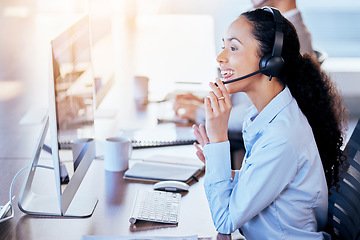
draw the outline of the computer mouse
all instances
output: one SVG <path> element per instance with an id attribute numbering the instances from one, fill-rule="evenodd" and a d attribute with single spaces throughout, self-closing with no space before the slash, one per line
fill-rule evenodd
<path id="1" fill-rule="evenodd" d="M 164 191 L 177 192 L 188 191 L 189 187 L 189 185 L 183 182 L 179 181 L 162 181 L 155 183 L 153 187 L 155 191 L 156 190 Z"/>

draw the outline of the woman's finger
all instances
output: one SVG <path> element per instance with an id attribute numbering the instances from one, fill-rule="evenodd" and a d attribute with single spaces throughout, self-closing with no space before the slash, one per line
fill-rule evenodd
<path id="1" fill-rule="evenodd" d="M 220 88 L 215 85 L 214 83 L 210 82 L 209 85 L 211 89 L 215 94 L 217 98 L 219 98 L 223 97 L 223 94 Z"/>
<path id="2" fill-rule="evenodd" d="M 227 90 L 224 86 L 221 80 L 217 78 L 216 80 L 217 84 L 217 86 L 214 84 L 212 84 L 213 90 L 215 87 L 218 93 L 216 93 L 217 97 L 217 103 L 220 109 L 220 112 L 226 109 L 226 105 L 230 102 L 230 99 Z M 217 87 L 221 85 L 220 84 L 219 81 L 220 81 L 222 85 L 221 86 L 223 88 Z M 222 91 L 225 90 L 224 92 Z"/>
<path id="3" fill-rule="evenodd" d="M 218 98 L 212 90 L 209 94 L 210 101 L 211 105 L 212 111 L 215 115 L 218 115 L 220 111 L 219 106 Z"/>
<path id="4" fill-rule="evenodd" d="M 203 153 L 203 151 L 197 143 L 192 144 L 195 146 L 197 150 L 196 154 L 201 161 L 205 163 L 205 157 Z"/>
<path id="5" fill-rule="evenodd" d="M 205 157 L 203 153 L 204 152 L 201 152 L 197 151 L 196 154 L 199 159 L 203 162 L 205 163 L 206 162 Z"/>
<path id="6" fill-rule="evenodd" d="M 194 124 L 192 128 L 193 128 L 193 131 L 195 136 L 197 140 L 201 146 L 204 146 L 206 143 L 203 138 L 203 137 L 198 128 L 195 124 Z"/>
<path id="7" fill-rule="evenodd" d="M 228 92 L 223 82 L 218 78 L 216 78 L 216 83 L 218 87 L 218 88 L 221 92 L 223 97 L 224 97 L 224 101 L 225 103 L 229 103 L 230 101 L 229 93 Z"/>
<path id="8" fill-rule="evenodd" d="M 202 152 L 203 151 L 201 147 L 195 142 L 193 144 L 198 151 Z"/>
<path id="9" fill-rule="evenodd" d="M 210 142 L 208 136 L 204 125 L 202 124 L 199 125 L 199 130 L 202 136 L 204 143 L 204 145 Z"/>
<path id="10" fill-rule="evenodd" d="M 211 117 L 213 114 L 213 110 L 211 106 L 211 101 L 209 96 L 207 96 L 204 100 L 205 109 L 205 113 L 207 117 Z"/>

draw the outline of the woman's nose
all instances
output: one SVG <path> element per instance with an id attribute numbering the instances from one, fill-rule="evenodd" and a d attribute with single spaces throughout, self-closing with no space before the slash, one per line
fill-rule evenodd
<path id="1" fill-rule="evenodd" d="M 227 58 L 226 56 L 225 49 L 221 51 L 219 55 L 218 55 L 216 59 L 218 63 L 222 63 L 227 62 Z"/>

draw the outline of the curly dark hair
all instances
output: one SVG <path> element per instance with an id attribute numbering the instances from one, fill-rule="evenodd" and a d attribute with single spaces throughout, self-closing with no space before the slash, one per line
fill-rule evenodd
<path id="1" fill-rule="evenodd" d="M 283 28 L 284 38 L 282 52 L 282 56 L 285 62 L 283 71 L 278 78 L 282 83 L 288 87 L 292 95 L 296 100 L 301 110 L 307 118 L 313 132 L 322 162 L 329 191 L 332 186 L 338 187 L 338 183 L 346 158 L 341 148 L 343 144 L 343 131 L 346 125 L 347 111 L 342 104 L 342 99 L 335 85 L 327 74 L 320 68 L 320 64 L 309 54 L 300 55 L 300 46 L 297 34 L 295 28 L 288 20 L 283 17 Z M 275 35 L 275 26 L 273 14 L 262 9 L 256 9 L 242 14 L 253 26 L 253 35 L 258 42 L 260 47 L 258 53 L 259 57 L 272 53 Z"/>

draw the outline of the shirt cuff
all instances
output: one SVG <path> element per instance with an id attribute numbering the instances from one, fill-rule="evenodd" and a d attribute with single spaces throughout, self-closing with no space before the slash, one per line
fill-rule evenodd
<path id="1" fill-rule="evenodd" d="M 205 182 L 208 184 L 224 181 L 231 181 L 231 170 L 230 145 L 229 140 L 225 142 L 215 143 L 205 145 L 203 149 L 206 160 Z"/>

